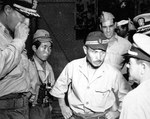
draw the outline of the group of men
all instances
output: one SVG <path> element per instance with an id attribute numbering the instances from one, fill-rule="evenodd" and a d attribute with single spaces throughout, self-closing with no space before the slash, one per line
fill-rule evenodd
<path id="1" fill-rule="evenodd" d="M 33 41 L 32 45 L 33 55 L 31 59 L 27 58 L 25 47 L 25 43 L 28 37 L 30 29 L 29 30 L 30 22 L 30 18 L 35 17 L 40 17 L 36 10 L 37 4 L 37 0 L 1 0 L 0 3 L 0 58 L 0 100 L 0 119 L 51 119 L 51 105 L 50 107 L 51 100 L 51 96 L 49 92 L 54 84 L 55 80 L 53 71 L 51 65 L 47 61 L 48 56 L 51 54 L 51 50 L 53 45 L 52 39 L 50 35 L 46 30 L 42 29 L 38 29 L 33 36 Z"/>
<path id="2" fill-rule="evenodd" d="M 150 63 L 150 50 L 149 46 L 150 42 L 150 37 L 140 33 L 136 33 L 133 37 L 134 44 L 132 44 L 127 40 L 117 35 L 115 31 L 116 25 L 115 17 L 110 12 L 102 12 L 100 19 L 100 31 L 90 32 L 87 37 L 83 49 L 86 57 L 70 61 L 65 67 L 58 78 L 55 83 L 54 73 L 51 66 L 47 61 L 48 56 L 51 54 L 53 43 L 50 33 L 43 29 L 38 29 L 33 36 L 32 49 L 34 53 L 31 59 L 26 56 L 25 43 L 29 34 L 30 17 L 40 17 L 36 10 L 37 4 L 37 0 L 1 0 L 0 7 L 0 63 L 0 119 L 51 119 L 51 106 L 50 104 L 52 96 L 57 97 L 62 114 L 65 119 L 132 119 L 150 119 L 149 106 L 149 93 Z M 130 79 L 136 81 L 139 85 L 136 89 L 132 90 L 131 87 L 123 75 L 125 64 L 125 58 L 129 60 L 128 66 Z"/>
<path id="3" fill-rule="evenodd" d="M 150 41 L 150 36 L 140 33 L 135 33 L 133 36 L 133 41 L 132 43 L 125 39 L 117 35 L 115 31 L 116 27 L 115 17 L 111 13 L 107 12 L 102 12 L 100 19 L 100 31 L 96 31 L 89 33 L 84 44 L 83 49 L 86 57 L 78 59 L 72 61 L 67 64 L 56 81 L 55 85 L 50 92 L 53 96 L 57 97 L 58 99 L 62 114 L 65 119 L 149 119 L 150 115 L 149 111 L 150 109 L 149 105 L 150 101 L 148 99 L 150 95 L 149 93 L 149 87 L 150 83 L 149 79 L 150 63 L 150 47 L 149 49 Z M 129 79 L 139 84 L 139 86 L 133 90 L 127 81 L 123 76 L 124 71 L 128 70 L 123 68 L 126 63 L 129 70 Z"/>

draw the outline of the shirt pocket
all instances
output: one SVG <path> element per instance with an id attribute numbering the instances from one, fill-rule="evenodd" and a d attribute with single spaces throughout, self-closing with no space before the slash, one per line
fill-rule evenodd
<path id="1" fill-rule="evenodd" d="M 96 99 L 95 97 L 95 102 L 97 102 L 99 106 L 104 107 L 105 104 L 108 96 L 110 92 L 110 90 L 106 90 L 96 89 L 95 91 L 95 95 Z"/>
<path id="2" fill-rule="evenodd" d="M 108 89 L 102 89 L 104 90 L 100 89 L 95 89 L 95 95 L 94 93 L 95 99 L 94 97 L 93 105 L 95 105 L 96 107 L 96 105 L 100 108 L 105 110 L 111 107 L 113 104 L 115 100 L 115 99 L 114 95 L 112 91 Z"/>

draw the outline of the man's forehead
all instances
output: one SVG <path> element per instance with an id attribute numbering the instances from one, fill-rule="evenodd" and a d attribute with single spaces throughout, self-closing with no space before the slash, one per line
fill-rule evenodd
<path id="1" fill-rule="evenodd" d="M 136 62 L 137 59 L 133 57 L 130 57 L 129 60 L 131 62 Z"/>
<path id="2" fill-rule="evenodd" d="M 102 23 L 102 26 L 110 26 L 114 25 L 114 24 L 113 20 L 109 20 L 107 21 Z"/>
<path id="3" fill-rule="evenodd" d="M 106 52 L 104 50 L 100 49 L 92 49 L 91 47 L 87 46 L 89 50 L 91 50 L 97 52 L 102 52 L 100 51 Z"/>
<path id="4" fill-rule="evenodd" d="M 42 46 L 46 45 L 50 45 L 51 47 L 51 42 L 47 41 L 45 42 L 41 42 L 41 46 L 44 45 Z"/>

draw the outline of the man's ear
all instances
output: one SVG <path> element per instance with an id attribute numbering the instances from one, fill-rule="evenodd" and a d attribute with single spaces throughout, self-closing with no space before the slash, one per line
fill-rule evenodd
<path id="1" fill-rule="evenodd" d="M 87 48 L 84 44 L 83 49 L 84 52 L 86 56 L 87 53 Z"/>
<path id="2" fill-rule="evenodd" d="M 145 62 L 141 62 L 143 63 L 140 63 L 140 68 L 141 72 L 139 72 L 143 75 L 144 74 L 147 67 L 146 63 Z"/>
<path id="3" fill-rule="evenodd" d="M 99 26 L 100 30 L 102 30 L 102 26 L 100 24 Z"/>
<path id="4" fill-rule="evenodd" d="M 32 49 L 35 53 L 36 51 L 36 46 L 34 45 L 33 44 Z"/>
<path id="5" fill-rule="evenodd" d="M 115 30 L 117 27 L 117 22 L 115 22 L 114 24 Z"/>
<path id="6" fill-rule="evenodd" d="M 4 8 L 4 13 L 8 16 L 12 11 L 13 10 L 11 6 L 10 5 L 6 5 Z"/>

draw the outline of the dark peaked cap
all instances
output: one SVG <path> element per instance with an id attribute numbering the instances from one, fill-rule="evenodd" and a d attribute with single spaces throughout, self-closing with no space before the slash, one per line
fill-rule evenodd
<path id="1" fill-rule="evenodd" d="M 11 6 L 16 10 L 26 16 L 31 17 L 40 17 L 40 16 L 37 12 L 36 7 L 37 9 L 37 0 L 0 0 L 0 4 L 2 4 L 7 5 L 7 4 Z"/>

